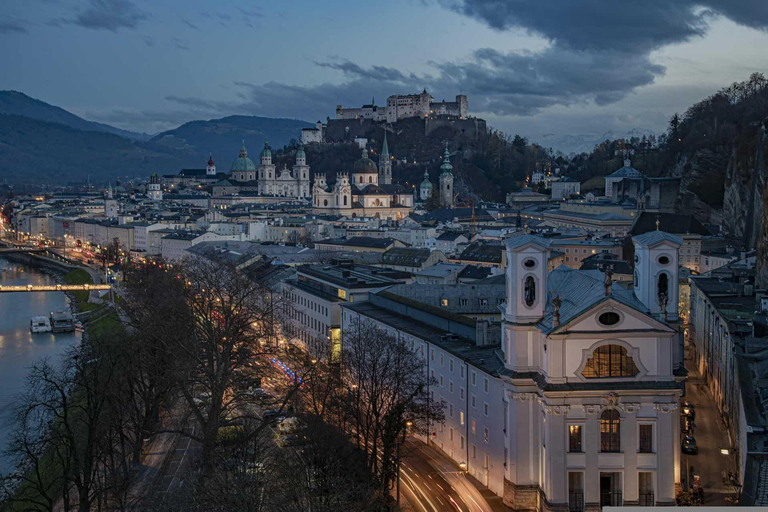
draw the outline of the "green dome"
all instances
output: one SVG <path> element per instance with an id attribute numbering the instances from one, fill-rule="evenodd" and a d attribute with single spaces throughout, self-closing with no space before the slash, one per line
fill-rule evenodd
<path id="1" fill-rule="evenodd" d="M 429 179 L 429 175 L 428 171 L 425 170 L 424 175 L 424 179 L 420 186 L 422 188 L 426 188 L 431 189 L 434 187 Z"/>
<path id="2" fill-rule="evenodd" d="M 252 160 L 248 157 L 246 148 L 244 142 L 243 143 L 238 158 L 234 160 L 231 167 L 231 171 L 255 171 L 256 168 Z"/>
<path id="3" fill-rule="evenodd" d="M 353 168 L 353 173 L 369 173 L 378 174 L 377 166 L 368 156 L 366 149 L 363 149 L 361 158 L 356 161 Z"/>
<path id="4" fill-rule="evenodd" d="M 305 153 L 303 144 L 300 144 L 296 154 L 296 158 L 298 159 L 301 158 L 306 159 L 306 155 Z"/>
<path id="5" fill-rule="evenodd" d="M 271 158 L 271 152 L 268 145 L 268 142 L 265 140 L 264 148 L 260 154 L 261 159 L 262 158 Z"/>

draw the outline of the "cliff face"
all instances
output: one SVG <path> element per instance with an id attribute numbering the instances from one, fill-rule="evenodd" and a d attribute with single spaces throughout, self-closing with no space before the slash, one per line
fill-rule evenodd
<path id="1" fill-rule="evenodd" d="M 723 186 L 723 176 L 728 163 L 728 150 L 720 147 L 715 149 L 705 148 L 700 149 L 690 154 L 682 154 L 678 159 L 676 164 L 668 175 L 681 178 L 677 208 L 680 213 L 692 214 L 702 221 L 716 223 L 721 217 Z"/>
<path id="2" fill-rule="evenodd" d="M 755 249 L 761 230 L 764 207 L 764 192 L 766 184 L 766 167 L 763 155 L 765 151 L 766 139 L 764 130 L 758 128 L 753 136 L 741 138 L 732 151 L 727 166 L 725 174 L 725 185 L 723 207 L 723 227 L 727 234 L 743 241 L 744 246 L 748 249 Z"/>

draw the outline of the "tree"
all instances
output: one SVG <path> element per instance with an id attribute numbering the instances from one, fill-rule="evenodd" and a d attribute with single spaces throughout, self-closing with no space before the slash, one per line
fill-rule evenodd
<path id="1" fill-rule="evenodd" d="M 349 407 L 351 433 L 355 442 L 366 454 L 366 465 L 381 489 L 389 490 L 395 481 L 398 469 L 399 446 L 403 441 L 407 432 L 428 433 L 431 424 L 444 422 L 444 403 L 431 401 L 427 387 L 436 383 L 435 379 L 428 376 L 424 359 L 413 351 L 412 347 L 370 321 L 355 320 L 345 332 L 343 338 L 344 379 L 349 387 Z"/>

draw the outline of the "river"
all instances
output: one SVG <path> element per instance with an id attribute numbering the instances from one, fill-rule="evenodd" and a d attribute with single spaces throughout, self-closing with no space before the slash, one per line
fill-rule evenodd
<path id="1" fill-rule="evenodd" d="M 32 334 L 29 329 L 30 317 L 37 315 L 46 315 L 55 310 L 67 309 L 69 301 L 64 292 L 24 292 L 0 294 L 0 452 L 4 450 L 12 428 L 10 424 L 12 408 L 15 398 L 23 391 L 29 366 L 35 362 L 48 357 L 52 362 L 56 362 L 62 353 L 80 337 L 78 333 L 42 333 Z M 4 285 L 35 285 L 54 284 L 55 280 L 50 276 L 33 269 L 0 258 L 0 282 Z M 0 454 L 0 475 L 12 469 L 10 462 Z"/>

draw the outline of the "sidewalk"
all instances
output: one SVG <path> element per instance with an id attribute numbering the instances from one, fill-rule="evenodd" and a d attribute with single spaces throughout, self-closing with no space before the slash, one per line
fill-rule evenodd
<path id="1" fill-rule="evenodd" d="M 732 454 L 726 455 L 721 454 L 720 449 L 730 449 L 728 434 L 713 398 L 696 368 L 693 358 L 693 348 L 688 344 L 685 351 L 686 357 L 685 361 L 689 374 L 686 386 L 686 399 L 694 405 L 696 412 L 694 435 L 700 450 L 697 455 L 682 455 L 682 476 L 685 481 L 685 469 L 694 466 L 693 474 L 698 475 L 705 494 L 702 506 L 728 506 L 733 504 L 726 501 L 726 497 L 735 498 L 736 494 L 732 486 L 724 483 L 722 472 L 729 469 L 736 473 L 736 463 Z"/>

